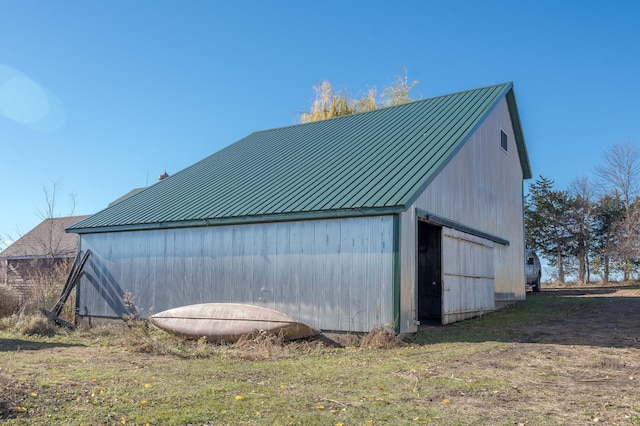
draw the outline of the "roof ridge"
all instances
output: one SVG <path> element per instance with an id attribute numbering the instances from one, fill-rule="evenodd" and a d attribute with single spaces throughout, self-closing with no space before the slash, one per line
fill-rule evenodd
<path id="1" fill-rule="evenodd" d="M 497 84 L 489 85 L 482 87 L 443 94 L 426 98 L 411 100 L 403 104 L 386 106 L 380 107 L 370 111 L 362 111 L 351 114 L 338 116 L 310 122 L 297 123 L 259 130 L 252 132 L 250 135 L 258 134 L 273 131 L 318 123 L 337 120 L 335 119 L 345 119 L 349 117 L 359 116 L 365 114 L 370 114 L 385 110 L 404 107 L 408 105 L 429 101 L 431 101 L 447 97 L 460 95 L 471 92 L 485 90 L 501 86 L 507 87 L 509 86 L 513 87 L 513 82 L 511 81 Z"/>

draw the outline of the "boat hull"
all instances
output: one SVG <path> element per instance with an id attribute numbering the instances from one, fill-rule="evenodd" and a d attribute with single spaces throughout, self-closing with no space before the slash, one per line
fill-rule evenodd
<path id="1" fill-rule="evenodd" d="M 206 303 L 179 307 L 160 312 L 151 316 L 150 320 L 157 327 L 176 334 L 197 339 L 204 337 L 209 341 L 218 341 L 235 342 L 243 336 L 262 331 L 279 335 L 286 340 L 291 340 L 316 335 L 318 331 L 288 315 L 274 310 L 254 305 L 227 303 Z"/>

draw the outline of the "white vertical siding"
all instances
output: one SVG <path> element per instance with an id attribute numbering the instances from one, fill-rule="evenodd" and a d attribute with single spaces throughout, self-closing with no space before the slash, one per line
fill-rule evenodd
<path id="1" fill-rule="evenodd" d="M 349 331 L 369 331 L 373 326 L 393 322 L 393 218 L 389 216 L 370 217 L 158 230 L 81 235 L 82 250 L 91 249 L 94 254 L 88 262 L 80 285 L 79 304 L 81 315 L 118 317 L 125 313 L 121 298 L 126 290 L 136 295 L 136 304 L 144 309 L 152 307 L 155 312 L 174 307 L 203 302 L 231 302 L 261 305 L 287 313 L 319 329 Z"/>
<path id="2" fill-rule="evenodd" d="M 493 242 L 458 231 L 452 229 L 444 228 L 442 234 L 442 278 L 443 284 L 442 307 L 443 313 L 442 323 L 445 324 L 474 316 L 494 308 L 494 279 Z"/>
<path id="3" fill-rule="evenodd" d="M 416 208 L 420 209 L 509 241 L 509 245 L 494 244 L 491 255 L 493 267 L 493 293 L 500 299 L 516 300 L 525 298 L 524 273 L 523 175 L 506 99 L 502 99 L 456 155 L 435 178 L 401 217 L 401 321 L 402 331 L 415 331 L 416 303 L 415 289 L 416 285 Z M 460 262 L 453 245 L 442 263 Z M 508 149 L 506 153 L 500 146 L 500 129 L 508 135 Z M 487 304 L 487 309 L 491 309 L 493 304 Z"/>

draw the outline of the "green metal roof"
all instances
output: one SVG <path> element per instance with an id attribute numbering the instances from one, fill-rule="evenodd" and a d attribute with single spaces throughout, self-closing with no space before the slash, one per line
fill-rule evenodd
<path id="1" fill-rule="evenodd" d="M 513 124 L 524 178 L 532 177 L 511 82 L 498 85 L 417 101 L 398 106 L 316 122 L 256 132 L 193 165 L 102 211 L 70 227 L 68 231 L 82 233 L 187 226 L 202 226 L 229 223 L 289 220 L 300 218 L 350 216 L 366 214 L 380 214 L 403 211 L 449 161 L 502 98 L 506 96 Z"/>

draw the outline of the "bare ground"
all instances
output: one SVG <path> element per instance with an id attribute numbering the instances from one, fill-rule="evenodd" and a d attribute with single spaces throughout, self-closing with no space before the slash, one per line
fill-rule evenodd
<path id="1" fill-rule="evenodd" d="M 498 390 L 476 389 L 459 393 L 458 403 L 477 413 L 485 412 L 488 419 L 502 424 L 506 418 L 517 418 L 515 425 L 540 424 L 539 415 L 547 419 L 546 424 L 640 424 L 640 285 L 626 286 L 568 288 L 564 287 L 547 287 L 540 293 L 528 293 L 529 298 L 542 298 L 558 295 L 565 297 L 598 298 L 585 309 L 565 312 L 560 318 L 542 319 L 525 327 L 507 331 L 501 340 L 509 343 L 506 348 L 482 352 L 471 358 L 460 359 L 441 367 L 438 374 L 459 377 L 466 379 L 478 375 L 485 378 L 490 377 L 511 384 Z"/>
<path id="2" fill-rule="evenodd" d="M 568 288 L 564 287 L 555 287 L 545 288 L 541 294 L 529 294 L 528 297 L 544 297 L 551 294 L 561 295 L 567 297 L 590 298 L 597 298 L 599 303 L 591 305 L 590 309 L 577 312 L 562 319 L 547 322 L 543 320 L 537 324 L 530 324 L 528 337 L 531 342 L 546 342 L 564 345 L 584 345 L 592 347 L 640 348 L 640 285 L 626 286 L 620 286 Z"/>

